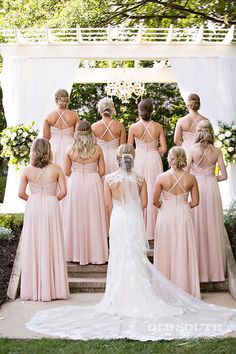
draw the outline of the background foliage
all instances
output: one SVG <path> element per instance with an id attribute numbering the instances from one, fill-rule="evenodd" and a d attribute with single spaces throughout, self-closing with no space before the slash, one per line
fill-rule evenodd
<path id="1" fill-rule="evenodd" d="M 0 14 L 0 26 L 7 27 L 11 27 L 15 26 L 22 27 L 39 27 L 47 25 L 50 27 L 75 27 L 77 24 L 83 27 L 89 26 L 96 27 L 100 27 L 109 24 L 121 24 L 136 25 L 140 20 L 145 26 L 156 27 L 162 27 L 169 26 L 171 23 L 178 27 L 194 26 L 211 22 L 220 26 L 229 26 L 236 23 L 236 0 L 219 0 L 178 0 L 176 1 L 170 0 L 72 0 L 2 0 L 0 2 L 1 9 Z"/>

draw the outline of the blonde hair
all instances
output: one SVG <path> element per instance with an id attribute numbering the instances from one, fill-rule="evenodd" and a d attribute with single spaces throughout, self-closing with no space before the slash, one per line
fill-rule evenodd
<path id="1" fill-rule="evenodd" d="M 97 104 L 97 108 L 99 113 L 109 117 L 112 116 L 115 111 L 115 109 L 114 105 L 113 100 L 107 97 L 102 98 Z"/>
<path id="2" fill-rule="evenodd" d="M 190 94 L 187 99 L 187 107 L 193 110 L 194 111 L 198 111 L 200 107 L 200 97 L 196 94 L 192 93 L 194 94 Z"/>
<path id="3" fill-rule="evenodd" d="M 173 167 L 179 169 L 186 167 L 187 163 L 186 155 L 185 151 L 182 147 L 176 146 L 174 146 L 169 150 L 168 157 L 167 159 L 170 167 Z"/>
<path id="4" fill-rule="evenodd" d="M 213 145 L 215 140 L 214 131 L 211 122 L 208 120 L 202 120 L 197 124 L 195 136 L 195 143 L 199 143 L 206 146 L 206 145 L 211 144 Z"/>
<path id="5" fill-rule="evenodd" d="M 62 109 L 66 109 L 68 106 L 70 100 L 69 97 L 69 93 L 64 89 L 60 89 L 56 91 L 55 96 L 55 101 L 58 106 Z"/>
<path id="6" fill-rule="evenodd" d="M 96 150 L 97 146 L 96 140 L 92 131 L 91 126 L 86 120 L 81 120 L 75 131 L 73 143 L 72 148 L 72 153 L 74 153 L 78 154 L 81 158 L 86 159 L 87 159 L 91 158 L 94 154 Z"/>
<path id="7" fill-rule="evenodd" d="M 52 160 L 52 155 L 51 146 L 48 140 L 47 140 L 43 138 L 38 138 L 33 141 L 30 152 L 30 163 L 34 166 L 40 168 L 42 168 L 48 165 Z"/>
<path id="8" fill-rule="evenodd" d="M 130 144 L 121 144 L 117 150 L 117 154 L 116 155 L 119 167 L 121 166 L 122 156 L 125 155 L 124 158 L 125 165 L 128 172 L 133 168 L 135 155 L 135 151 L 134 147 Z"/>

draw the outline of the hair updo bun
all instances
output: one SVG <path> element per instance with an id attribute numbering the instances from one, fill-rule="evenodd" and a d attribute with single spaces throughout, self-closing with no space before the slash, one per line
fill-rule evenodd
<path id="1" fill-rule="evenodd" d="M 31 147 L 30 156 L 30 161 L 33 166 L 40 168 L 42 168 L 48 165 L 52 160 L 52 155 L 51 146 L 48 140 L 47 140 L 43 138 L 38 138 L 36 139 L 35 139 Z"/>
<path id="2" fill-rule="evenodd" d="M 213 146 L 215 140 L 214 131 L 210 121 L 208 119 L 204 119 L 197 124 L 195 138 L 195 143 L 200 143 L 204 145 L 212 144 Z"/>
<path id="3" fill-rule="evenodd" d="M 132 145 L 130 144 L 123 144 L 121 145 L 120 145 L 117 151 L 117 159 L 119 167 L 122 167 L 122 162 L 124 162 L 127 172 L 130 172 L 132 169 L 134 165 L 135 151 Z"/>
<path id="4" fill-rule="evenodd" d="M 153 104 L 151 100 L 149 99 L 143 99 L 139 102 L 138 106 L 139 116 L 144 120 L 149 120 L 153 111 Z"/>
<path id="5" fill-rule="evenodd" d="M 102 115 L 108 116 L 111 117 L 115 111 L 113 100 L 107 97 L 105 97 L 99 101 L 97 105 L 98 112 Z"/>
<path id="6" fill-rule="evenodd" d="M 200 97 L 196 94 L 190 94 L 187 99 L 187 107 L 193 110 L 194 111 L 198 111 L 200 107 Z"/>
<path id="7" fill-rule="evenodd" d="M 185 167 L 186 167 L 187 163 L 186 154 L 184 149 L 178 146 L 173 146 L 169 151 L 167 161 L 168 159 L 169 166 L 175 168 L 179 170 Z"/>
<path id="8" fill-rule="evenodd" d="M 56 91 L 55 96 L 55 101 L 58 106 L 62 109 L 66 109 L 68 106 L 70 100 L 69 99 L 69 93 L 64 89 L 60 89 Z"/>

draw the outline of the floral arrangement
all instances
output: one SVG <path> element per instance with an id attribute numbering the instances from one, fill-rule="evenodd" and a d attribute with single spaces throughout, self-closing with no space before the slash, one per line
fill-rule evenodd
<path id="1" fill-rule="evenodd" d="M 0 138 L 0 143 L 2 146 L 2 150 L 0 156 L 5 158 L 9 158 L 9 163 L 14 165 L 19 168 L 28 164 L 29 160 L 30 148 L 34 139 L 38 136 L 39 131 L 36 129 L 34 129 L 34 121 L 31 125 L 27 125 L 21 124 L 5 128 L 1 133 Z"/>
<path id="2" fill-rule="evenodd" d="M 216 140 L 216 146 L 220 148 L 222 150 L 226 163 L 231 163 L 236 162 L 236 125 L 232 122 L 231 124 L 227 124 L 223 122 L 218 122 L 218 129 L 216 133 L 215 132 Z"/>

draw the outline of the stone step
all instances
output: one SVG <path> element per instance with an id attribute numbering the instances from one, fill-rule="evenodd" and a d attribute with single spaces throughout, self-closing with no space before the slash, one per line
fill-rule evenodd
<path id="1" fill-rule="evenodd" d="M 227 277 L 225 281 L 216 282 L 212 282 L 202 283 L 200 285 L 201 292 L 228 292 L 229 290 L 229 283 Z"/>
<path id="2" fill-rule="evenodd" d="M 70 291 L 72 293 L 80 293 L 78 292 L 87 293 L 97 293 L 104 292 L 106 284 L 106 278 L 104 277 L 100 278 L 90 277 L 89 278 L 83 277 L 70 277 L 68 278 Z"/>

